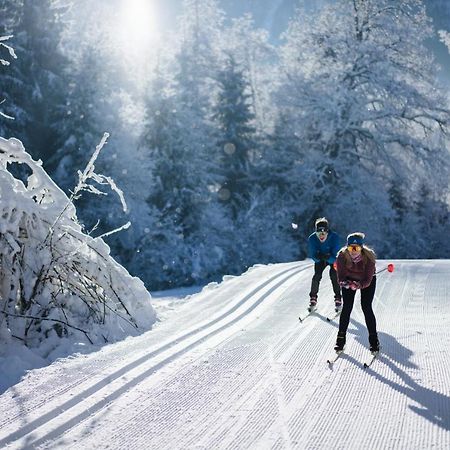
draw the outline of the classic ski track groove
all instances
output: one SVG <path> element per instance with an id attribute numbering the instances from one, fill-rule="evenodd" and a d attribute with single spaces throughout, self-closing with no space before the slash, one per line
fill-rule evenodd
<path id="1" fill-rule="evenodd" d="M 195 416 L 200 427 L 205 422 L 197 419 L 202 417 L 202 410 L 206 408 L 211 403 L 208 401 L 203 405 L 198 397 L 187 396 L 189 397 L 176 407 L 176 411 L 172 410 L 172 402 L 165 402 L 165 406 L 170 412 L 170 420 L 164 420 L 161 429 L 157 428 L 149 432 L 148 429 L 145 433 L 145 441 L 152 440 L 152 445 L 156 448 L 163 448 L 170 446 L 170 442 L 164 442 L 161 437 L 162 431 L 172 422 L 179 410 L 192 410 L 196 411 Z M 254 358 L 256 358 L 251 366 L 253 376 L 248 379 L 242 384 L 234 386 L 237 390 L 236 392 L 231 391 L 227 393 L 227 399 L 231 399 L 238 403 L 244 403 L 242 397 L 247 398 L 249 390 L 254 387 L 255 381 L 260 379 L 262 375 L 266 373 L 269 367 L 265 355 L 266 346 L 261 347 L 261 343 L 257 343 L 253 346 L 246 346 L 247 348 L 259 349 Z M 118 440 L 117 447 L 124 445 L 129 445 L 130 440 L 135 441 L 137 436 L 130 436 L 128 432 L 126 424 L 117 431 Z M 236 349 L 238 358 L 237 362 L 244 367 L 249 365 L 248 353 L 242 351 L 242 347 Z M 145 410 L 137 413 L 135 418 L 130 420 L 150 420 L 156 416 L 151 406 L 148 414 Z M 161 414 L 164 414 L 164 409 L 158 409 L 158 422 L 161 422 Z M 198 432 L 200 436 L 209 428 L 205 424 L 205 429 Z M 180 437 L 180 443 L 181 448 L 188 446 L 190 441 L 186 442 L 186 445 L 181 445 L 182 442 Z M 291 330 L 288 334 L 292 340 L 295 335 Z M 193 376 L 188 376 L 182 375 L 182 378 L 190 380 Z M 196 439 L 194 435 L 191 439 L 192 446 Z M 138 448 L 145 445 L 142 441 L 137 447 Z M 167 385 L 164 385 L 163 392 L 167 389 Z M 215 396 L 210 401 L 215 402 Z M 199 367 L 192 369 L 195 371 Z M 229 366 L 227 370 L 232 370 Z M 198 403 L 202 404 L 199 408 Z M 180 376 L 178 374 L 175 379 Z M 199 394 L 205 395 L 203 392 Z M 206 415 L 205 419 L 209 418 Z"/>
<path id="2" fill-rule="evenodd" d="M 254 441 L 255 437 L 261 434 L 267 428 L 275 423 L 278 410 L 279 396 L 277 402 L 277 396 L 271 391 L 272 387 L 267 379 L 262 379 L 258 384 L 252 385 L 252 389 L 247 390 L 247 384 L 243 385 L 245 395 L 239 400 L 232 397 L 231 401 L 238 406 L 241 405 L 247 410 L 251 411 L 250 416 L 244 419 L 234 418 L 233 425 L 240 427 L 239 438 L 230 442 L 224 438 L 220 445 L 221 448 L 245 448 L 247 443 L 251 445 Z M 225 437 L 229 427 L 220 425 L 212 428 L 210 423 L 203 424 L 199 419 L 196 426 L 201 428 L 187 441 L 179 440 L 179 448 L 190 448 L 190 446 L 200 445 L 197 438 L 207 433 L 213 438 L 202 443 L 201 448 L 213 448 L 218 445 L 217 436 Z M 320 332 L 314 326 L 301 339 L 290 331 L 281 337 L 274 349 L 278 346 L 286 348 L 289 341 L 294 360 L 298 358 L 304 359 L 298 344 L 306 340 L 319 338 Z M 293 381 L 284 376 L 278 388 L 282 388 L 285 392 L 283 403 L 289 402 L 294 391 L 289 389 Z M 161 438 L 152 435 L 147 437 L 155 448 L 164 448 L 170 446 L 170 442 L 166 442 Z M 261 387 L 265 393 L 262 399 L 254 396 Z M 306 374 L 311 366 L 299 367 L 302 373 Z M 315 354 L 311 352 L 311 365 L 315 362 Z M 223 413 L 220 409 L 215 415 L 223 418 Z M 264 355 L 260 351 L 259 358 L 265 360 Z M 270 370 L 270 364 L 266 363 L 266 367 Z M 262 407 L 268 401 L 268 407 Z M 254 365 L 251 370 L 256 370 Z M 251 399 L 256 397 L 256 401 Z"/>
<path id="3" fill-rule="evenodd" d="M 66 393 L 75 387 L 80 385 L 85 381 L 91 379 L 96 373 L 101 372 L 104 368 L 103 361 L 98 361 L 98 364 L 93 365 L 81 375 L 75 372 L 71 373 L 64 377 L 64 383 L 59 386 L 55 386 L 52 392 L 52 396 L 56 397 Z M 205 325 L 183 335 L 171 339 L 169 343 L 162 346 L 152 351 L 150 356 L 153 356 L 175 345 L 180 339 L 184 339 L 222 319 L 232 312 L 244 303 L 242 299 L 237 305 L 235 305 L 229 310 L 218 317 L 213 319 Z M 0 428 L 20 418 L 18 413 L 17 415 L 0 419 Z M 49 399 L 47 398 L 36 402 L 32 408 L 28 409 L 28 413 L 48 403 Z M 281 275 L 292 269 L 282 271 L 270 279 L 260 285 L 264 286 L 269 282 Z M 133 363 L 134 364 L 138 364 L 140 359 L 149 357 L 149 352 L 146 352 L 143 356 Z M 109 375 L 109 380 L 121 375 L 118 370 L 116 373 Z M 253 288 L 251 293 L 243 298 L 244 299 L 254 294 L 259 289 L 258 288 Z M 126 356 L 122 356 L 122 361 L 130 360 Z M 132 365 L 132 364 L 128 364 L 125 368 Z"/>
<path id="4" fill-rule="evenodd" d="M 123 377 L 143 364 L 147 364 L 149 360 L 189 339 L 218 324 L 240 309 L 246 308 L 243 312 L 223 325 L 198 339 L 192 343 L 170 355 L 162 362 L 150 367 L 140 374 L 136 375 L 134 379 L 124 385 L 128 389 L 141 381 L 153 371 L 189 350 L 205 340 L 212 335 L 217 334 L 249 314 L 259 305 L 275 290 L 283 286 L 287 280 L 311 267 L 297 264 L 292 267 L 282 269 L 268 279 L 252 288 L 251 292 L 246 295 L 223 313 L 189 332 L 182 334 L 164 345 L 144 355 L 137 360 L 133 361 L 89 387 L 85 390 L 63 404 L 48 412 L 40 415 L 25 426 L 0 439 L 0 446 L 23 437 L 43 424 L 57 418 L 61 415 L 65 415 L 67 411 L 90 397 L 98 397 L 97 392 L 118 379 Z M 86 375 L 82 376 L 80 382 L 75 382 L 69 386 L 52 392 L 54 398 L 66 393 L 102 369 L 95 365 Z M 96 408 L 88 407 L 82 419 L 86 419 L 98 410 L 106 406 L 109 402 L 104 398 L 97 403 Z M 27 412 L 28 415 L 46 405 L 50 400 L 46 398 L 36 402 Z M 6 425 L 21 419 L 20 413 L 12 417 L 8 417 L 0 423 L 0 430 Z M 118 389 L 108 394 L 106 399 L 113 399 L 127 390 L 120 386 Z M 51 435 L 33 442 L 34 446 L 39 445 L 49 438 L 54 439 L 57 435 Z M 76 425 L 73 418 L 67 422 L 70 428 Z M 64 422 L 56 428 L 65 431 Z M 264 289 L 270 287 L 267 292 L 261 293 Z M 251 304 L 247 307 L 247 303 Z"/>

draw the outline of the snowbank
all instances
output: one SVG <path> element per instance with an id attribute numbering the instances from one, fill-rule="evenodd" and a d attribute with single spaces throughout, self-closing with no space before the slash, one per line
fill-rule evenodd
<path id="1" fill-rule="evenodd" d="M 5 367 L 17 367 L 12 376 L 18 376 L 29 368 L 43 366 L 58 357 L 67 355 L 74 351 L 84 351 L 148 330 L 156 320 L 156 315 L 151 303 L 151 297 L 141 280 L 132 276 L 110 256 L 110 249 L 101 238 L 94 238 L 83 233 L 82 228 L 77 219 L 75 206 L 50 178 L 42 167 L 41 161 L 34 161 L 18 139 L 0 139 L 0 346 L 0 372 L 3 376 Z"/>

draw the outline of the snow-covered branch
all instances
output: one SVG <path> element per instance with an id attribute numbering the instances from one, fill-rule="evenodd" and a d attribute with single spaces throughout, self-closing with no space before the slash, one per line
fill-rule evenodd
<path id="1" fill-rule="evenodd" d="M 90 180 L 92 180 L 101 185 L 109 185 L 112 190 L 119 196 L 124 213 L 127 211 L 127 207 L 123 193 L 117 186 L 112 178 L 95 172 L 95 163 L 102 149 L 106 143 L 110 133 L 104 133 L 100 143 L 97 145 L 95 150 L 86 167 L 83 172 L 78 171 L 79 180 L 71 196 L 71 200 L 77 200 L 81 195 L 82 191 L 86 191 L 98 195 L 107 195 L 87 182 Z"/>
<path id="2" fill-rule="evenodd" d="M 6 49 L 9 54 L 11 58 L 17 59 L 17 55 L 15 53 L 14 48 L 4 42 L 8 41 L 8 40 L 14 36 L 10 35 L 7 35 L 9 36 L 0 36 L 0 49 L 2 48 Z M 4 65 L 8 66 L 11 62 L 1 57 L 0 58 L 0 64 Z"/>
<path id="3" fill-rule="evenodd" d="M 449 32 L 444 30 L 439 30 L 438 33 L 440 37 L 440 39 L 447 47 L 450 53 L 450 34 Z"/>
<path id="4" fill-rule="evenodd" d="M 0 36 L 0 50 L 5 49 L 6 49 L 9 54 L 9 56 L 15 59 L 17 58 L 17 57 L 13 48 L 9 45 L 5 43 L 8 40 L 14 36 L 11 35 L 7 35 L 9 36 Z M 6 59 L 5 59 L 0 56 L 0 64 L 6 66 L 10 65 L 10 61 Z M 0 117 L 6 118 L 7 119 L 14 120 L 14 117 L 4 113 L 5 112 L 0 111 Z M 5 99 L 1 99 L 0 101 L 0 105 L 4 103 Z"/>

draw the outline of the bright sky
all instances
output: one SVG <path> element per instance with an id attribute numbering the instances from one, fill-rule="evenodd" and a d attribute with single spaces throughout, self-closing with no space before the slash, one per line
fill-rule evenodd
<path id="1" fill-rule="evenodd" d="M 123 0 L 122 5 L 122 19 L 121 28 L 123 36 L 138 50 L 145 50 L 157 37 L 157 20 L 155 8 L 155 3 L 150 0 Z"/>
<path id="2" fill-rule="evenodd" d="M 122 0 L 118 18 L 118 22 L 119 32 L 117 33 L 118 45 L 122 58 L 125 62 L 132 73 L 136 75 L 138 79 L 145 77 L 146 69 L 159 45 L 159 12 L 155 0 Z"/>

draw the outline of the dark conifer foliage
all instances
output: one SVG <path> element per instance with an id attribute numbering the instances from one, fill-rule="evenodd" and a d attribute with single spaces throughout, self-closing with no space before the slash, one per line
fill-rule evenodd
<path id="1" fill-rule="evenodd" d="M 17 54 L 17 60 L 6 70 L 1 68 L 0 77 L 4 100 L 4 112 L 15 119 L 4 121 L 0 124 L 2 135 L 7 137 L 18 136 L 24 143 L 27 149 L 34 157 L 42 159 L 44 163 L 50 158 L 55 150 L 55 143 L 58 138 L 58 132 L 52 125 L 57 120 L 65 99 L 63 74 L 68 62 L 59 47 L 64 26 L 64 15 L 67 8 L 60 6 L 52 0 L 44 0 L 37 2 L 27 0 L 7 1 L 1 1 L 0 10 L 2 19 L 0 33 L 13 35 L 11 42 Z"/>
<path id="2" fill-rule="evenodd" d="M 225 207 L 229 209 L 232 216 L 236 220 L 240 210 L 249 209 L 249 202 L 251 195 L 252 187 L 256 181 L 252 173 L 254 159 L 259 157 L 258 151 L 260 147 L 256 141 L 254 122 L 254 115 L 251 110 L 249 85 L 242 70 L 238 66 L 232 55 L 227 55 L 224 69 L 218 72 L 217 79 L 219 92 L 215 109 L 217 143 L 219 151 L 219 168 L 223 181 L 220 188 L 219 197 Z"/>

